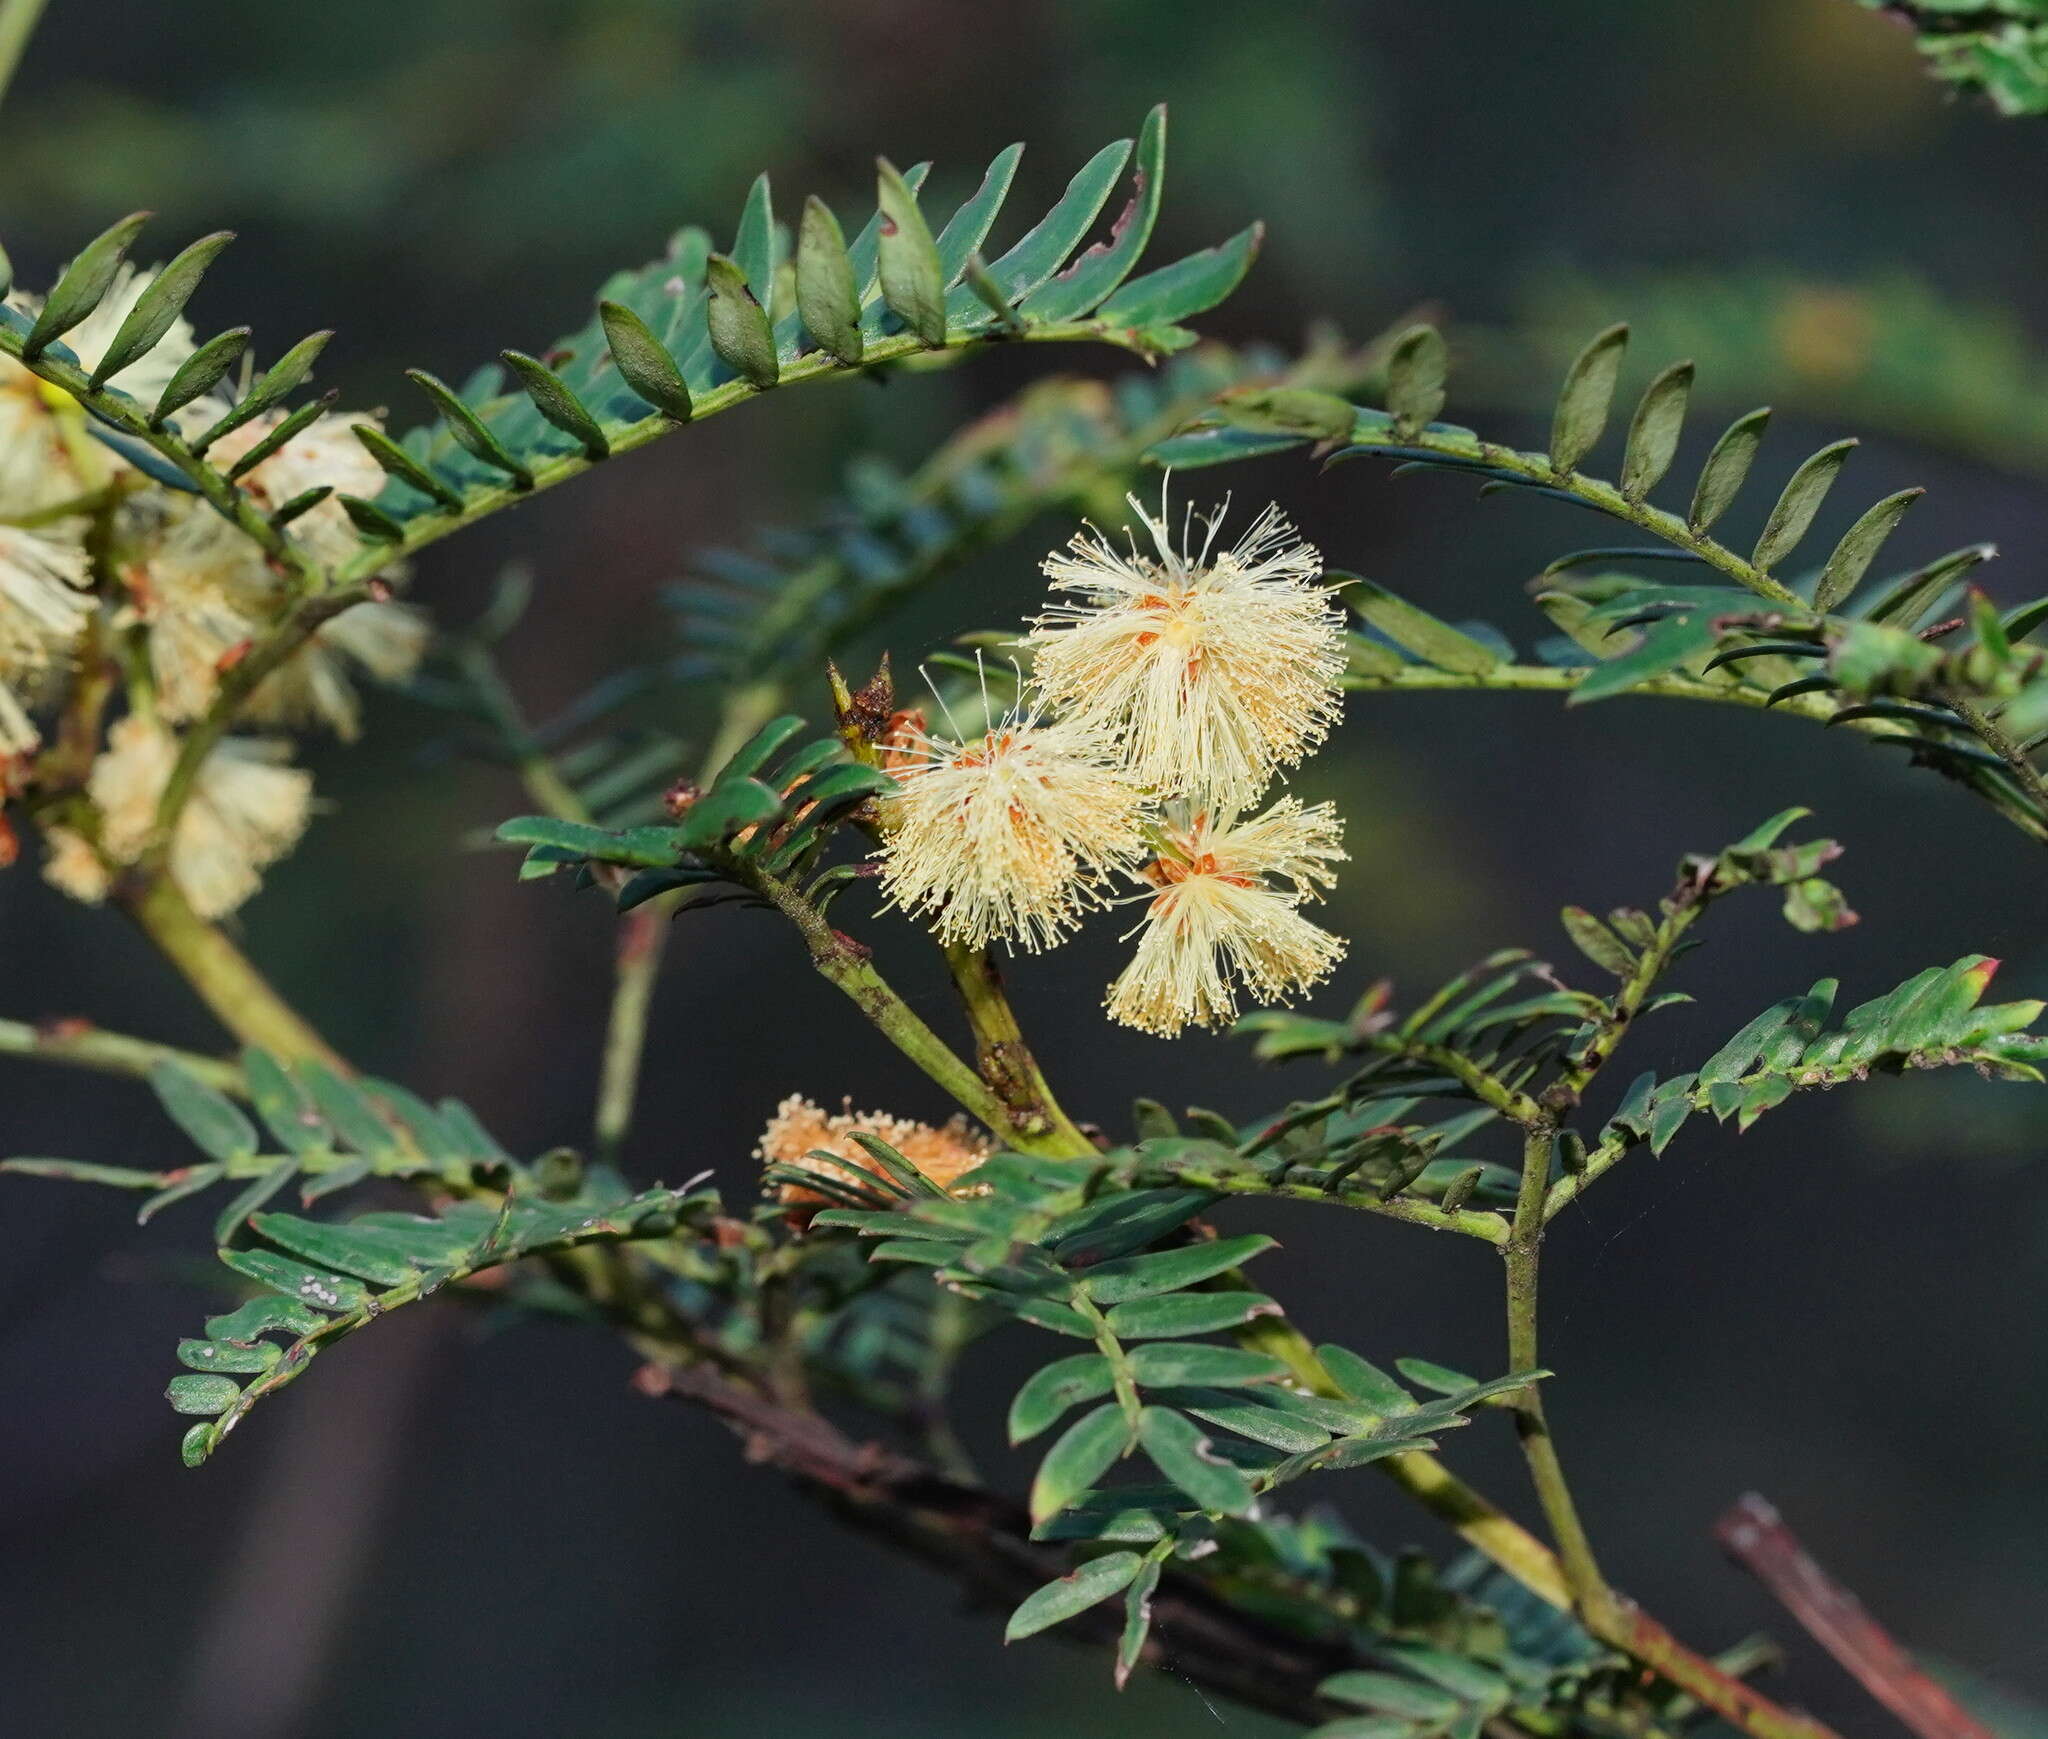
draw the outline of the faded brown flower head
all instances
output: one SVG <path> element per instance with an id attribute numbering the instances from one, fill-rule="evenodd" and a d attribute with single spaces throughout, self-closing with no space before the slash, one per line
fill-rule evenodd
<path id="1" fill-rule="evenodd" d="M 791 1095 L 778 1105 L 754 1151 L 764 1165 L 780 1164 L 856 1184 L 867 1183 L 879 1175 L 870 1156 L 852 1139 L 857 1132 L 887 1143 L 932 1181 L 949 1190 L 993 1152 L 989 1138 L 958 1114 L 939 1127 L 884 1112 L 854 1112 L 848 1099 L 839 1113 L 831 1114 L 803 1095 Z M 787 1184 L 779 1192 L 779 1200 L 792 1207 L 814 1208 L 828 1203 L 826 1195 Z"/>

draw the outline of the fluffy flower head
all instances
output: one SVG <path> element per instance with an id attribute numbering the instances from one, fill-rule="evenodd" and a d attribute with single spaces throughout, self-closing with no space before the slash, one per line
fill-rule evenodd
<path id="1" fill-rule="evenodd" d="M 169 853 L 170 875 L 202 917 L 218 918 L 234 910 L 260 888 L 262 870 L 292 849 L 303 831 L 310 811 L 311 779 L 304 771 L 282 765 L 283 746 L 246 738 L 226 738 L 206 759 L 178 822 Z M 100 814 L 100 850 L 115 865 L 136 861 L 150 845 L 158 804 L 177 759 L 178 740 L 159 723 L 130 714 L 111 727 L 108 747 L 94 763 L 86 791 Z M 106 869 L 71 840 L 59 841 L 44 866 L 47 879 L 75 897 L 90 901 L 105 897 Z"/>
<path id="2" fill-rule="evenodd" d="M 993 1151 L 989 1139 L 958 1115 L 939 1127 L 881 1112 L 852 1112 L 850 1101 L 834 1115 L 800 1094 L 782 1100 L 756 1146 L 756 1156 L 765 1164 L 781 1164 L 853 1184 L 869 1182 L 878 1174 L 871 1156 L 852 1139 L 857 1132 L 887 1143 L 934 1182 L 949 1190 Z M 818 1206 L 828 1201 L 826 1195 L 787 1184 L 780 1190 L 781 1201 L 790 1206 Z"/>
<path id="3" fill-rule="evenodd" d="M 892 829 L 884 849 L 884 881 L 890 902 L 928 918 L 943 941 L 981 947 L 999 938 L 1033 951 L 1056 943 L 1074 926 L 1081 910 L 1097 901 L 1104 871 L 1138 861 L 1146 799 L 1134 779 L 1109 763 L 1103 739 L 1081 724 L 1042 722 L 1029 712 L 1011 712 L 961 742 L 932 737 L 920 731 L 896 752 L 901 791 L 887 806 Z"/>
<path id="4" fill-rule="evenodd" d="M 1330 865 L 1341 860 L 1340 823 L 1328 804 L 1306 809 L 1289 797 L 1248 822 L 1199 813 L 1164 832 L 1159 854 L 1141 873 L 1157 890 L 1137 931 L 1139 943 L 1131 962 L 1111 988 L 1105 1004 L 1113 1020 L 1171 1038 L 1189 1025 L 1220 1026 L 1235 1017 L 1240 987 L 1264 1002 L 1284 1001 L 1325 977 L 1345 951 L 1342 940 L 1301 917 L 1298 907 L 1335 879 Z"/>
<path id="5" fill-rule="evenodd" d="M 174 506 L 155 537 L 137 606 L 151 627 L 149 644 L 161 707 L 175 721 L 197 716 L 213 699 L 224 662 L 268 619 L 278 583 L 260 548 L 202 502 Z M 412 674 L 429 633 L 425 618 L 405 604 L 375 601 L 354 606 L 326 624 L 250 697 L 244 715 L 258 723 L 294 726 L 325 725 L 347 741 L 357 735 L 361 713 L 352 678 L 361 671 L 384 683 L 402 682 Z M 352 433 L 346 416 L 322 416 L 243 477 L 242 484 L 260 504 L 275 508 L 315 488 L 370 497 L 383 475 Z M 291 536 L 320 562 L 340 562 L 355 552 L 360 542 L 342 508 L 331 497 L 292 520 Z M 280 417 L 271 414 L 233 431 L 209 450 L 215 464 L 230 464 L 268 434 Z"/>
<path id="6" fill-rule="evenodd" d="M 94 606 L 84 589 L 88 578 L 88 561 L 83 548 L 14 527 L 0 526 L 0 754 L 24 754 L 36 748 L 39 737 L 25 710 L 49 668 L 66 660 Z"/>
<path id="7" fill-rule="evenodd" d="M 1038 617 L 1026 640 L 1034 655 L 1034 681 L 1040 701 L 1118 739 L 1135 774 L 1161 797 L 1180 797 L 1224 811 L 1248 806 L 1280 768 L 1297 762 L 1323 737 L 1340 713 L 1338 681 L 1345 667 L 1340 615 L 1330 606 L 1331 589 L 1319 586 L 1321 559 L 1274 507 L 1267 507 L 1232 549 L 1213 550 L 1223 510 L 1206 519 L 1197 545 L 1192 510 L 1177 545 L 1163 516 L 1155 518 L 1130 497 L 1153 545 L 1147 554 L 1133 542 L 1122 552 L 1091 526 L 1043 564 L 1056 590 L 1072 595 Z"/>

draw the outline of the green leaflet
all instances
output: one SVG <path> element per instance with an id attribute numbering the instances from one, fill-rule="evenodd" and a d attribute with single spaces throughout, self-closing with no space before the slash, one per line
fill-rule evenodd
<path id="1" fill-rule="evenodd" d="M 1098 1353 L 1064 1358 L 1042 1368 L 1016 1393 L 1008 1417 L 1008 1441 L 1020 1444 L 1048 1428 L 1072 1406 L 1110 1393 L 1115 1373 L 1108 1360 Z"/>
<path id="2" fill-rule="evenodd" d="M 883 216 L 879 242 L 879 269 L 883 298 L 908 329 L 930 348 L 942 347 L 947 339 L 947 312 L 945 274 L 936 245 L 914 195 L 894 166 L 883 158 L 878 161 L 878 208 Z"/>
<path id="3" fill-rule="evenodd" d="M 1274 1246 L 1276 1241 L 1262 1234 L 1248 1234 L 1187 1247 L 1103 1262 L 1085 1271 L 1081 1282 L 1097 1304 L 1109 1305 L 1184 1289 L 1229 1270 Z"/>
<path id="4" fill-rule="evenodd" d="M 1668 366 L 1647 387 L 1631 420 L 1625 448 L 1621 481 L 1623 494 L 1633 501 L 1641 501 L 1669 471 L 1678 447 L 1694 376 L 1693 363 L 1681 362 Z"/>
<path id="5" fill-rule="evenodd" d="M 1138 1554 L 1120 1550 L 1091 1560 L 1069 1575 L 1038 1590 L 1015 1609 L 1005 1628 L 1005 1642 L 1022 1640 L 1122 1592 L 1138 1575 L 1142 1564 Z"/>
<path id="6" fill-rule="evenodd" d="M 123 218 L 81 249 L 48 294 L 23 343 L 23 355 L 30 360 L 90 316 L 107 293 L 125 257 L 150 214 L 142 211 Z"/>
<path id="7" fill-rule="evenodd" d="M 1236 1516 L 1251 1508 L 1254 1494 L 1246 1476 L 1215 1452 L 1209 1439 L 1185 1416 L 1169 1408 L 1148 1405 L 1141 1415 L 1139 1435 L 1146 1452 L 1158 1467 L 1201 1511 Z"/>
<path id="8" fill-rule="evenodd" d="M 1767 520 L 1751 558 L 1758 570 L 1769 572 L 1800 543 L 1857 442 L 1851 439 L 1836 442 L 1807 458 L 1791 476 Z"/>
<path id="9" fill-rule="evenodd" d="M 1058 1513 L 1096 1482 L 1131 1445 L 1132 1433 L 1128 1420 L 1116 1404 L 1105 1404 L 1084 1415 L 1064 1432 L 1040 1463 L 1029 1493 L 1029 1508 L 1034 1523 L 1042 1523 Z"/>
<path id="10" fill-rule="evenodd" d="M 1628 334 L 1627 325 L 1616 325 L 1597 335 L 1571 364 L 1555 409 L 1550 447 L 1551 464 L 1560 472 L 1573 472 L 1597 443 L 1605 427 Z"/>
<path id="11" fill-rule="evenodd" d="M 667 257 L 607 281 L 595 320 L 534 354 L 505 355 L 528 396 L 502 394 L 488 378 L 466 389 L 436 424 L 398 440 L 413 468 L 387 465 L 396 481 L 373 503 L 348 509 L 370 538 L 408 540 L 410 521 L 442 512 L 476 518 L 509 500 L 503 479 L 544 488 L 568 474 L 564 460 L 592 462 L 737 401 L 736 387 L 758 392 L 792 377 L 812 378 L 821 359 L 838 368 L 866 367 L 901 353 L 906 334 L 928 348 L 1000 336 L 1100 337 L 1157 356 L 1189 340 L 1177 322 L 1214 305 L 1236 285 L 1256 250 L 1256 227 L 1225 244 L 1140 277 L 1131 276 L 1154 226 L 1164 181 L 1165 117 L 1156 110 L 1139 130 L 1136 188 L 1109 240 L 1090 249 L 1086 239 L 1133 150 L 1128 141 L 1106 147 L 1081 168 L 1061 199 L 1020 240 L 963 283 L 1013 184 L 1020 146 L 999 153 L 977 190 L 935 237 L 918 195 L 928 165 L 881 175 L 882 211 L 848 244 L 820 202 L 807 203 L 796 247 L 796 306 L 771 319 L 778 250 L 766 177 L 753 183 L 729 254 L 714 254 L 700 230 L 681 231 Z"/>
<path id="12" fill-rule="evenodd" d="M 175 1062 L 159 1062 L 150 1072 L 149 1081 L 164 1109 L 194 1143 L 214 1159 L 223 1161 L 247 1158 L 257 1153 L 257 1131 L 243 1112 L 223 1094 L 203 1083 Z"/>

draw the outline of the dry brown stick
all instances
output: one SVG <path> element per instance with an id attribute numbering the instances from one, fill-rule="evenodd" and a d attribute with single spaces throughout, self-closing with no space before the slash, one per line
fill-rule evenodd
<path id="1" fill-rule="evenodd" d="M 1922 1739 L 1993 1739 L 1992 1735 L 1960 1707 L 1865 1610 L 1853 1594 L 1832 1579 L 1804 1547 L 1769 1501 L 1752 1492 L 1737 1500 L 1715 1525 L 1716 1538 L 1852 1676 Z"/>
<path id="2" fill-rule="evenodd" d="M 856 1442 L 818 1414 L 791 1410 L 706 1365 L 647 1366 L 635 1381 L 645 1394 L 672 1396 L 704 1406 L 744 1441 L 748 1459 L 774 1467 L 828 1504 L 844 1524 L 913 1553 L 955 1577 L 979 1600 L 1004 1611 L 1073 1567 L 1061 1548 L 1032 1541 L 1024 1507 L 1001 1493 L 967 1485 L 880 1444 Z M 1144 1662 L 1248 1705 L 1303 1724 L 1327 1719 L 1332 1709 L 1315 1698 L 1315 1688 L 1327 1675 L 1364 1662 L 1344 1644 L 1300 1637 L 1235 1609 L 1192 1580 L 1169 1571 L 1153 1602 L 1154 1623 Z M 1123 1623 L 1123 1603 L 1114 1601 L 1067 1622 L 1060 1634 L 1113 1647 Z"/>

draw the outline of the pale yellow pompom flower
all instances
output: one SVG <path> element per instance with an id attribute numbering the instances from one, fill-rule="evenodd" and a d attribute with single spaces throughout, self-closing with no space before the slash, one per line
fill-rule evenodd
<path id="1" fill-rule="evenodd" d="M 1306 809 L 1289 797 L 1247 822 L 1199 814 L 1165 831 L 1158 856 L 1141 872 L 1159 891 L 1150 898 L 1133 960 L 1110 988 L 1105 1004 L 1113 1020 L 1171 1038 L 1190 1024 L 1217 1027 L 1235 1018 L 1240 988 L 1264 1003 L 1285 1001 L 1324 978 L 1344 953 L 1344 941 L 1301 917 L 1297 907 L 1334 881 L 1331 865 L 1343 859 L 1340 822 L 1328 804 Z"/>
<path id="2" fill-rule="evenodd" d="M 1199 545 L 1191 512 L 1178 547 L 1163 516 L 1156 519 L 1130 497 L 1154 548 L 1142 553 L 1134 541 L 1122 552 L 1091 526 L 1043 564 L 1055 590 L 1074 595 L 1038 616 L 1025 642 L 1032 650 L 1034 691 L 1041 702 L 1116 738 L 1134 772 L 1162 798 L 1182 797 L 1222 811 L 1248 806 L 1281 768 L 1296 763 L 1325 736 L 1342 711 L 1338 682 L 1346 666 L 1341 616 L 1330 604 L 1333 589 L 1320 586 L 1321 559 L 1274 506 L 1266 509 L 1232 549 L 1214 551 L 1223 509 L 1202 521 Z"/>
<path id="3" fill-rule="evenodd" d="M 211 703 L 225 661 L 273 616 L 280 580 L 260 548 L 204 503 L 173 508 L 150 546 L 140 612 L 150 624 L 150 652 L 164 716 L 180 721 L 195 717 Z M 417 666 L 430 632 L 425 617 L 411 606 L 379 599 L 353 606 L 324 625 L 245 701 L 242 716 L 260 724 L 327 727 L 347 741 L 359 734 L 361 710 L 353 679 L 360 672 L 386 684 L 405 681 Z M 372 497 L 384 476 L 351 431 L 349 417 L 327 416 L 319 418 L 240 480 L 260 506 L 274 509 L 315 488 Z M 338 564 L 358 552 L 361 540 L 332 496 L 292 520 L 289 535 L 301 549 L 321 563 Z M 276 415 L 256 419 L 217 442 L 208 455 L 217 464 L 228 465 L 272 431 Z"/>
<path id="4" fill-rule="evenodd" d="M 361 705 L 352 676 L 361 671 L 387 687 L 405 682 L 417 668 L 431 634 L 425 613 L 405 603 L 374 600 L 352 606 L 321 627 L 308 643 L 250 695 L 243 715 L 254 721 L 294 726 L 324 725 L 345 741 L 354 741 L 361 732 Z"/>
<path id="5" fill-rule="evenodd" d="M 296 845 L 310 813 L 311 775 L 283 764 L 285 745 L 247 738 L 225 738 L 201 765 L 190 797 L 180 815 L 169 851 L 170 876 L 202 918 L 219 918 L 239 907 L 260 888 L 262 871 Z M 157 808 L 179 754 L 176 736 L 155 721 L 131 715 L 116 722 L 87 782 L 87 793 L 100 815 L 100 850 L 116 865 L 136 862 L 153 841 Z M 78 854 L 66 851 L 49 859 L 44 873 L 69 892 L 81 893 Z"/>
<path id="6" fill-rule="evenodd" d="M 880 1173 L 872 1157 L 852 1139 L 858 1133 L 885 1142 L 932 1181 L 949 1190 L 988 1157 L 993 1148 L 987 1136 L 959 1116 L 936 1126 L 882 1112 L 853 1112 L 849 1100 L 840 1113 L 830 1114 L 803 1095 L 792 1095 L 780 1103 L 757 1144 L 755 1155 L 765 1164 L 782 1164 L 835 1181 L 870 1186 Z M 796 1185 L 783 1185 L 779 1198 L 790 1206 L 818 1206 L 830 1198 Z"/>
<path id="7" fill-rule="evenodd" d="M 1104 873 L 1139 861 L 1147 798 L 1127 772 L 1109 763 L 1107 745 L 1094 733 L 1072 722 L 1044 723 L 1028 712 L 1012 712 L 961 743 L 917 733 L 892 767 L 902 789 L 885 806 L 884 886 L 890 903 L 928 920 L 941 941 L 980 948 L 999 938 L 1032 952 L 1056 944 L 1077 925 L 1080 912 L 1100 902 Z"/>
<path id="8" fill-rule="evenodd" d="M 41 739 L 27 711 L 52 671 L 65 666 L 95 604 L 87 591 L 89 561 L 81 546 L 15 527 L 0 526 L 0 756 L 31 753 Z"/>

